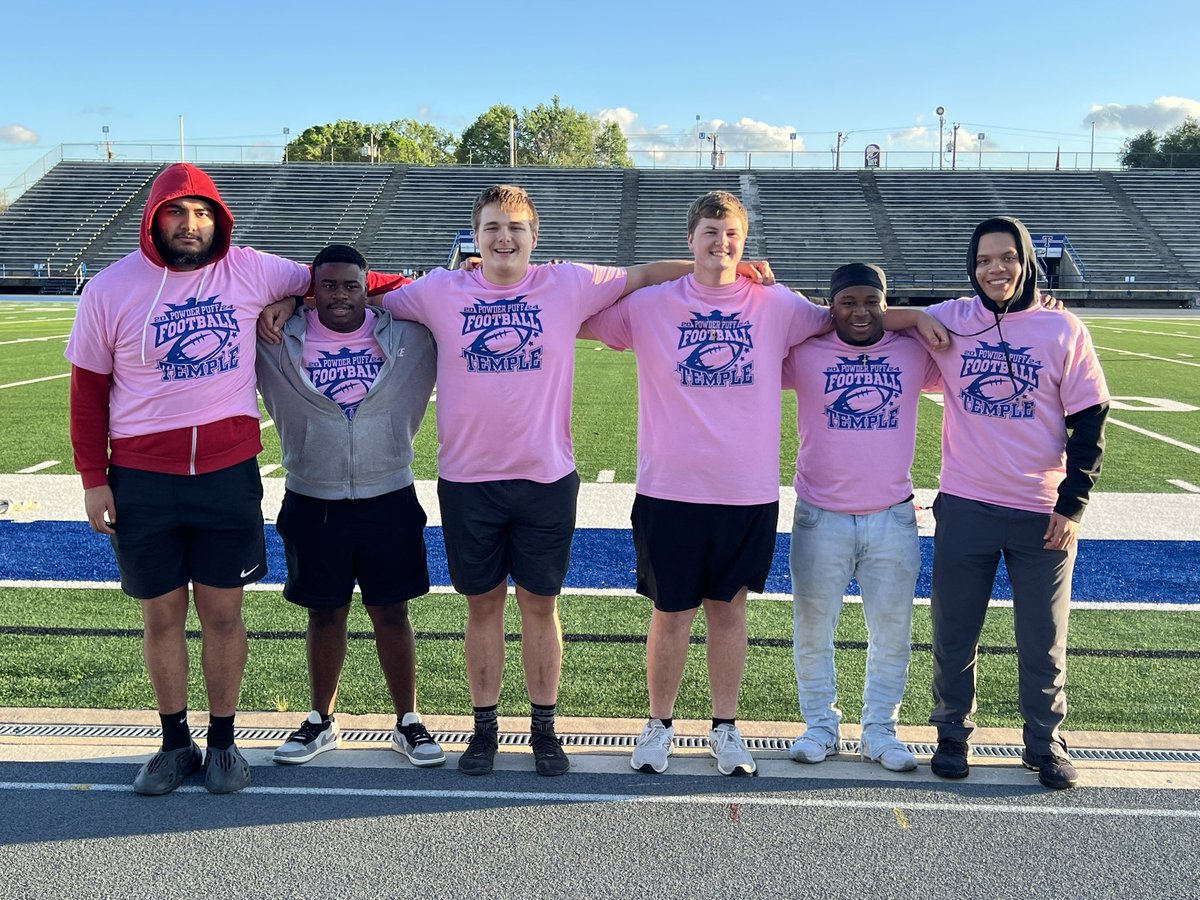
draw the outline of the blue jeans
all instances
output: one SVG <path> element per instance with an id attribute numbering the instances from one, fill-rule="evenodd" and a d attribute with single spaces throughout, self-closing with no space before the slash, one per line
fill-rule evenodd
<path id="1" fill-rule="evenodd" d="M 842 713 L 837 704 L 834 638 L 845 590 L 853 577 L 860 585 L 869 638 L 862 716 L 864 744 L 893 739 L 906 684 L 911 648 L 911 626 L 914 591 L 921 564 L 915 510 L 910 500 L 869 515 L 852 515 L 819 509 L 797 498 L 790 558 L 794 601 L 794 657 L 800 708 L 808 730 L 830 740 L 837 740 Z"/>

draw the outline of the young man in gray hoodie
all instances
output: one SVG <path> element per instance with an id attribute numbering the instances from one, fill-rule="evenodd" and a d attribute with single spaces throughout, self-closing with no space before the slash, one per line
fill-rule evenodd
<path id="1" fill-rule="evenodd" d="M 391 746 L 419 767 L 443 764 L 446 755 L 429 734 L 415 710 L 415 643 L 406 601 L 429 592 L 429 580 L 424 539 L 425 516 L 412 483 L 413 441 L 428 405 L 435 380 L 436 350 L 428 329 L 413 322 L 395 320 L 384 310 L 367 304 L 367 263 L 353 247 L 332 244 L 319 253 L 313 263 L 314 307 L 300 306 L 284 326 L 282 344 L 259 342 L 256 369 L 260 391 L 280 436 L 288 482 L 276 526 L 285 546 L 288 570 L 284 598 L 308 610 L 307 651 L 312 709 L 305 721 L 273 754 L 277 763 L 300 764 L 340 745 L 340 733 L 333 710 L 347 647 L 347 621 L 355 582 L 374 625 L 378 655 L 398 719 Z"/>

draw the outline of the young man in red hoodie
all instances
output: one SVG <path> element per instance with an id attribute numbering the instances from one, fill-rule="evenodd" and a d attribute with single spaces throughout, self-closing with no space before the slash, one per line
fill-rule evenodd
<path id="1" fill-rule="evenodd" d="M 111 536 L 125 592 L 141 601 L 144 621 L 144 654 L 162 722 L 163 746 L 136 774 L 135 792 L 165 795 L 203 765 L 207 789 L 215 793 L 235 792 L 250 784 L 250 769 L 234 743 L 234 717 L 247 655 L 247 639 L 241 613 L 243 587 L 266 574 L 260 478 L 255 457 L 262 450 L 255 386 L 255 322 L 260 311 L 275 300 L 308 292 L 312 278 L 308 266 L 232 244 L 233 218 L 209 175 L 189 164 L 171 165 L 156 178 L 143 214 L 139 249 L 103 270 L 85 287 L 65 354 L 71 364 L 71 434 L 76 466 L 82 477 L 87 518 L 94 531 Z M 185 634 L 190 584 L 202 630 L 202 661 L 210 712 L 207 755 L 193 742 L 187 722 L 188 657 Z"/>

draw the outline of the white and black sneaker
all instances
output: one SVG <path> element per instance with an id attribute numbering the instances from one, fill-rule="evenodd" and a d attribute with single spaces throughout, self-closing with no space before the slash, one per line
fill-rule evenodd
<path id="1" fill-rule="evenodd" d="M 651 718 L 637 739 L 630 761 L 631 767 L 635 770 L 651 774 L 660 774 L 666 771 L 668 764 L 668 758 L 673 752 L 674 729 L 664 725 L 660 719 Z"/>
<path id="2" fill-rule="evenodd" d="M 335 717 L 324 720 L 319 712 L 312 710 L 301 725 L 274 753 L 272 758 L 274 762 L 284 764 L 297 764 L 306 763 L 322 752 L 341 747 L 340 730 Z"/>
<path id="3" fill-rule="evenodd" d="M 394 730 L 392 736 L 392 749 L 406 756 L 410 763 L 419 767 L 430 767 L 442 765 L 446 759 L 445 753 L 439 744 L 433 739 L 417 713 L 411 712 L 405 714 Z"/>

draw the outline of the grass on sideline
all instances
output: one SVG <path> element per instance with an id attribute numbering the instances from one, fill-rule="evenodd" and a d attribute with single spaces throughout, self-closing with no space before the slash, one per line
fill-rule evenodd
<path id="1" fill-rule="evenodd" d="M 1165 322 L 1088 316 L 1113 396 L 1157 397 L 1200 408 L 1200 343 L 1200 318 L 1182 317 Z M 573 431 L 578 470 L 584 482 L 594 482 L 601 470 L 613 471 L 617 483 L 632 483 L 636 475 L 636 372 L 633 354 L 612 352 L 593 342 L 578 342 Z M 52 459 L 59 464 L 42 470 L 47 474 L 73 474 L 68 425 L 68 379 L 61 378 L 3 390 L 5 418 L 23 425 L 5 430 L 0 440 L 0 472 L 14 472 Z M 27 381 L 69 372 L 62 354 L 76 304 L 38 302 L 24 315 L 18 303 L 0 304 L 0 341 L 24 340 L 28 342 L 5 345 L 0 383 Z M 1200 483 L 1200 459 L 1194 453 L 1119 427 L 1109 427 L 1105 470 L 1098 488 L 1111 492 L 1180 492 L 1168 479 Z M 940 457 L 941 407 L 928 397 L 922 401 L 913 476 L 917 488 L 936 488 Z M 1200 413 L 1117 410 L 1112 414 L 1123 421 L 1193 446 L 1200 445 Z M 780 484 L 792 483 L 796 450 L 794 393 L 785 392 L 781 401 L 782 417 Z M 435 404 L 431 406 L 416 441 L 414 471 L 418 479 L 436 478 Z M 271 427 L 264 431 L 263 465 L 280 463 L 277 433 Z M 268 477 L 284 477 L 278 469 Z"/>
<path id="2" fill-rule="evenodd" d="M 1173 651 L 1200 646 L 1200 618 L 1193 613 L 1076 610 L 1072 614 L 1072 649 L 1132 651 L 1123 658 L 1072 654 L 1069 669 L 1070 728 L 1078 730 L 1200 733 L 1200 707 L 1195 702 L 1194 686 L 1200 679 L 1200 657 L 1138 658 L 1138 651 Z M 0 635 L 0 706 L 153 709 L 154 702 L 137 637 Z M 564 714 L 639 718 L 646 714 L 644 639 L 651 605 L 643 599 L 566 596 L 561 601 L 564 632 L 582 637 L 567 642 L 559 708 Z M 248 592 L 244 614 L 250 631 L 296 633 L 293 637 L 252 639 L 241 709 L 307 711 L 309 702 L 303 637 L 305 614 L 274 593 Z M 411 602 L 411 615 L 418 635 L 450 635 L 417 640 L 420 709 L 427 714 L 465 714 L 470 708 L 463 658 L 464 599 L 456 595 L 431 595 Z M 742 719 L 798 722 L 791 651 L 791 606 L 773 601 L 751 601 L 749 619 L 752 639 L 781 639 L 783 646 L 751 646 L 740 710 Z M 0 621 L 36 628 L 141 629 L 138 604 L 117 591 L 66 589 L 10 589 L 0 594 Z M 346 714 L 390 711 L 372 639 L 355 639 L 351 642 L 337 707 Z M 980 726 L 1019 727 L 1015 655 L 984 654 L 979 671 Z M 676 712 L 680 718 L 706 718 L 710 713 L 703 645 L 693 645 Z M 927 650 L 914 652 L 901 723 L 925 724 L 930 711 L 931 656 Z M 865 651 L 841 649 L 837 653 L 840 692 L 846 722 L 859 721 Z M 509 641 L 501 713 L 522 715 L 528 711 L 516 642 Z M 992 609 L 988 616 L 983 645 L 1012 649 L 1012 610 Z M 848 605 L 842 614 L 837 640 L 858 643 L 867 639 L 860 605 Z M 192 670 L 189 706 L 207 707 L 200 677 L 199 641 L 191 640 Z M 929 644 L 929 608 L 917 607 L 914 618 L 914 643 Z M 371 623 L 356 600 L 350 623 L 351 631 L 370 632 Z M 519 630 L 513 600 L 508 610 L 508 632 Z M 614 638 L 611 642 L 581 639 L 593 635 Z M 704 634 L 701 618 L 695 633 Z"/>

